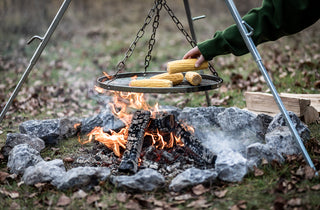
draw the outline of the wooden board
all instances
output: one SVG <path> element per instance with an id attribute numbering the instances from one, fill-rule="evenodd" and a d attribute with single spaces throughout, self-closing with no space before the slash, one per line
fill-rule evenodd
<path id="1" fill-rule="evenodd" d="M 306 99 L 311 101 L 311 102 L 310 106 L 314 107 L 319 113 L 320 111 L 320 94 L 298 94 L 284 93 L 280 93 L 280 96 L 295 98 Z"/>
<path id="2" fill-rule="evenodd" d="M 249 110 L 255 111 L 259 112 L 278 113 L 280 112 L 280 111 L 276 103 L 272 94 L 257 92 L 245 92 L 245 97 L 248 111 Z M 287 111 L 291 111 L 293 112 L 299 117 L 303 116 L 304 113 L 307 107 L 311 105 L 311 100 L 307 99 L 298 98 L 296 97 L 280 96 L 281 99 Z"/>

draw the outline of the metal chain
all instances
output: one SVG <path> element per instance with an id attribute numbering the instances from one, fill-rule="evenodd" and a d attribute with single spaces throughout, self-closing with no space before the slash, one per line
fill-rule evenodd
<path id="1" fill-rule="evenodd" d="M 162 0 L 156 0 L 156 15 L 154 17 L 153 25 L 153 29 L 151 37 L 148 44 L 148 52 L 145 58 L 145 72 L 144 72 L 145 74 L 150 63 L 151 57 L 152 59 L 151 53 L 153 49 L 155 42 L 155 37 L 157 29 L 159 25 L 160 11 L 162 8 Z"/>
<path id="2" fill-rule="evenodd" d="M 116 75 L 125 68 L 125 63 L 127 59 L 131 56 L 138 42 L 143 35 L 144 35 L 146 26 L 150 23 L 153 17 L 154 17 L 155 11 L 157 8 L 157 0 L 155 0 L 154 3 L 153 7 L 150 10 L 145 20 L 143 25 L 137 33 L 135 39 L 130 45 L 130 46 L 126 52 L 124 58 L 116 65 L 117 70 L 114 76 L 114 77 L 118 76 Z"/>
<path id="3" fill-rule="evenodd" d="M 196 43 L 192 38 L 187 32 L 184 28 L 182 24 L 174 14 L 173 12 L 168 5 L 167 6 L 166 0 L 163 0 L 162 5 L 163 3 L 163 6 L 167 11 L 170 16 L 176 25 L 179 30 L 180 30 L 192 47 L 198 46 L 197 45 Z M 218 74 L 212 65 L 209 62 L 209 69 L 212 73 L 213 75 L 218 77 Z"/>

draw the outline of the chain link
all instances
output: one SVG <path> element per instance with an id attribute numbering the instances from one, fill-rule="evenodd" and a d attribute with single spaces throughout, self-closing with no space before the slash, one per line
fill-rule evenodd
<path id="1" fill-rule="evenodd" d="M 176 25 L 179 30 L 180 30 L 192 47 L 198 46 L 197 45 L 196 43 L 192 38 L 187 32 L 184 28 L 182 24 L 174 14 L 173 12 L 168 5 L 167 6 L 166 0 L 163 0 L 163 6 L 166 10 L 173 21 Z M 218 77 L 218 74 L 212 65 L 209 62 L 209 69 L 212 73 L 213 75 Z"/>
<path id="2" fill-rule="evenodd" d="M 161 8 L 162 10 L 162 0 L 156 0 L 156 15 L 154 17 L 153 25 L 153 29 L 151 37 L 148 44 L 148 52 L 145 58 L 145 72 L 144 72 L 145 74 L 150 63 L 151 57 L 152 59 L 151 53 L 153 49 L 155 42 L 155 38 L 157 29 L 159 25 L 160 13 Z"/>
<path id="3" fill-rule="evenodd" d="M 164 7 L 173 21 L 176 25 L 177 27 L 182 33 L 193 48 L 194 47 L 198 45 L 196 43 L 184 28 L 182 24 L 174 14 L 166 2 L 166 0 L 155 0 L 153 6 L 150 10 L 146 18 L 145 19 L 143 26 L 141 28 L 137 33 L 135 39 L 130 45 L 130 46 L 126 52 L 124 57 L 116 66 L 117 70 L 114 76 L 115 79 L 117 75 L 117 74 L 125 68 L 125 63 L 127 60 L 132 54 L 138 42 L 143 36 L 145 33 L 145 29 L 148 24 L 150 24 L 150 23 L 153 18 L 153 29 L 151 37 L 148 43 L 148 52 L 145 58 L 145 64 L 144 62 L 145 70 L 145 74 L 150 63 L 151 57 L 152 59 L 151 53 L 153 49 L 155 43 L 155 39 L 156 31 L 159 25 L 160 11 L 163 7 Z M 212 65 L 209 62 L 209 69 L 212 73 L 213 75 L 218 77 L 218 74 Z"/>
<path id="4" fill-rule="evenodd" d="M 124 58 L 118 63 L 116 67 L 117 71 L 116 70 L 115 76 L 121 71 L 125 68 L 125 63 L 127 60 L 132 54 L 138 42 L 143 36 L 145 34 L 145 30 L 146 26 L 150 23 L 153 17 L 154 17 L 155 11 L 157 8 L 157 0 L 155 0 L 154 6 L 152 7 L 148 13 L 147 17 L 146 17 L 143 25 L 137 33 L 135 39 L 130 45 L 128 49 L 125 54 Z"/>

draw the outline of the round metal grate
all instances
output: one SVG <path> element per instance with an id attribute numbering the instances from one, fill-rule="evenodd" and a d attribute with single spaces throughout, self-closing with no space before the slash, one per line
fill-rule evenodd
<path id="1" fill-rule="evenodd" d="M 181 84 L 168 88 L 162 88 L 156 87 L 158 88 L 142 87 L 132 87 L 128 85 L 132 79 L 132 77 L 136 77 L 136 79 L 147 79 L 157 74 L 166 73 L 164 72 L 157 72 L 135 73 L 130 73 L 125 73 L 117 74 L 115 78 L 110 80 L 105 76 L 101 77 L 97 79 L 97 85 L 102 88 L 107 90 L 111 90 L 125 92 L 153 93 L 164 93 L 162 94 L 171 93 L 181 93 L 192 92 L 205 91 L 215 89 L 220 87 L 223 81 L 220 77 L 212 75 L 201 74 L 202 78 L 201 84 L 197 86 L 193 86 L 188 83 L 185 79 Z"/>

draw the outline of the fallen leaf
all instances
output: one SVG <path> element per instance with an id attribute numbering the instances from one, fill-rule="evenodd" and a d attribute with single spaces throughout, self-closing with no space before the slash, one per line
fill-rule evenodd
<path id="1" fill-rule="evenodd" d="M 120 202 L 124 203 L 125 202 L 128 200 L 129 196 L 127 193 L 123 192 L 119 193 L 116 194 L 116 199 Z"/>
<path id="2" fill-rule="evenodd" d="M 39 189 L 45 187 L 47 183 L 36 183 L 34 186 Z"/>
<path id="3" fill-rule="evenodd" d="M 174 200 L 179 201 L 183 200 L 187 200 L 193 197 L 192 196 L 192 195 L 188 193 L 189 194 L 184 194 L 174 197 Z"/>
<path id="4" fill-rule="evenodd" d="M 88 205 L 89 205 L 99 200 L 100 200 L 100 198 L 101 196 L 97 194 L 93 194 L 95 195 L 91 195 L 87 197 L 87 201 L 86 201 Z"/>
<path id="5" fill-rule="evenodd" d="M 210 206 L 210 204 L 207 204 L 207 200 L 203 198 L 202 199 L 198 199 L 194 201 L 193 201 L 186 206 L 186 207 L 191 208 L 199 209 L 200 208 L 206 208 Z"/>
<path id="6" fill-rule="evenodd" d="M 300 198 L 294 198 L 290 199 L 287 203 L 287 205 L 292 206 L 301 206 L 302 202 L 302 199 Z"/>
<path id="7" fill-rule="evenodd" d="M 71 199 L 65 195 L 63 193 L 63 196 L 62 194 L 58 200 L 57 204 L 55 205 L 60 206 L 67 206 L 71 203 Z"/>
<path id="8" fill-rule="evenodd" d="M 2 194 L 8 196 L 13 199 L 19 198 L 19 192 L 15 191 L 8 191 L 5 189 L 0 189 L 0 194 Z"/>
<path id="9" fill-rule="evenodd" d="M 210 190 L 206 188 L 201 184 L 196 186 L 195 185 L 192 189 L 192 192 L 196 195 L 198 196 L 203 194 L 204 193 L 209 191 Z"/>
<path id="10" fill-rule="evenodd" d="M 32 198 L 37 196 L 37 193 L 33 193 L 29 195 L 28 198 Z"/>
<path id="11" fill-rule="evenodd" d="M 126 203 L 125 208 L 128 209 L 133 209 L 140 210 L 141 208 L 141 207 L 137 201 L 134 200 L 130 200 Z"/>
<path id="12" fill-rule="evenodd" d="M 62 160 L 67 163 L 71 163 L 75 161 L 74 160 L 72 157 L 67 157 Z"/>
<path id="13" fill-rule="evenodd" d="M 230 209 L 231 210 L 240 210 L 240 209 L 237 205 L 233 205 Z"/>
<path id="14" fill-rule="evenodd" d="M 14 202 L 12 202 L 11 206 L 10 204 L 10 209 L 21 209 L 21 207 L 18 203 Z"/>
<path id="15" fill-rule="evenodd" d="M 316 191 L 320 190 L 320 184 L 319 184 L 312 186 L 311 189 Z"/>
<path id="16" fill-rule="evenodd" d="M 214 194 L 216 197 L 221 198 L 225 197 L 225 196 L 228 191 L 227 189 L 225 190 L 219 191 L 215 191 Z"/>
<path id="17" fill-rule="evenodd" d="M 82 190 L 81 189 L 76 192 L 74 193 L 73 194 L 71 198 L 74 199 L 81 199 L 85 198 L 88 194 Z"/>
<path id="18" fill-rule="evenodd" d="M 1 183 L 5 181 L 7 178 L 8 176 L 9 178 L 9 173 L 4 172 L 0 171 L 0 181 Z"/>
<path id="19" fill-rule="evenodd" d="M 254 166 L 254 176 L 256 177 L 263 176 L 264 175 L 264 171 Z"/>
<path id="20" fill-rule="evenodd" d="M 247 207 L 246 203 L 247 205 L 247 201 L 243 200 L 240 200 L 237 204 L 238 208 L 241 209 L 246 209 Z"/>
<path id="21" fill-rule="evenodd" d="M 305 176 L 305 178 L 309 180 L 315 177 L 315 170 L 313 169 L 309 166 L 305 166 L 304 170 Z"/>

